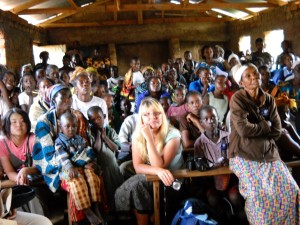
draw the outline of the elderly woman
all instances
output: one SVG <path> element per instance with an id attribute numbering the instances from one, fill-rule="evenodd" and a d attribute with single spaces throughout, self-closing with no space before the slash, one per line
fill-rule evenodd
<path id="1" fill-rule="evenodd" d="M 50 190 L 54 192 L 58 189 L 60 184 L 59 169 L 55 155 L 54 142 L 57 137 L 60 130 L 59 119 L 62 114 L 66 112 L 72 112 L 77 118 L 78 122 L 77 133 L 81 136 L 87 141 L 88 145 L 90 145 L 89 134 L 89 130 L 86 121 L 84 117 L 80 112 L 75 110 L 71 110 L 72 99 L 72 95 L 70 90 L 68 86 L 60 84 L 55 84 L 52 88 L 49 94 L 50 102 L 50 111 L 49 111 L 41 116 L 38 119 L 35 131 L 35 138 L 33 150 L 32 155 L 33 155 L 33 159 L 37 169 L 43 174 L 45 182 L 49 186 Z M 74 202 L 70 194 L 71 211 L 71 215 L 72 220 L 77 221 L 82 220 L 86 215 L 81 211 L 77 211 Z M 67 187 L 62 184 L 62 187 L 68 191 L 68 187 Z"/>
<path id="2" fill-rule="evenodd" d="M 170 186 L 175 179 L 170 171 L 182 168 L 183 164 L 181 139 L 180 132 L 176 129 L 170 126 L 163 109 L 160 103 L 154 98 L 149 97 L 142 100 L 137 120 L 137 126 L 133 135 L 132 150 L 133 165 L 137 174 L 125 181 L 117 190 L 115 195 L 116 207 L 117 211 L 126 212 L 133 210 L 136 216 L 138 225 L 148 225 L 149 219 L 149 215 L 153 210 L 153 205 L 151 193 L 151 183 L 146 181 L 144 174 L 152 174 L 158 176 L 166 186 Z"/>
<path id="3" fill-rule="evenodd" d="M 281 160 L 275 142 L 281 135 L 281 123 L 274 100 L 271 96 L 263 91 L 260 87 L 261 82 L 260 75 L 256 67 L 252 64 L 241 66 L 234 75 L 234 79 L 243 88 L 235 93 L 232 98 L 230 103 L 231 115 L 230 119 L 231 127 L 231 131 L 229 151 L 230 163 L 230 169 L 236 174 L 239 179 L 239 188 L 240 192 L 246 200 L 245 209 L 250 224 L 299 224 L 299 188 L 287 168 Z"/>

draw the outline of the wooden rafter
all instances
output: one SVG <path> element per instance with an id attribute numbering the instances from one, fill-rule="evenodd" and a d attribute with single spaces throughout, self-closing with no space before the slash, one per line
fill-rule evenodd
<path id="1" fill-rule="evenodd" d="M 99 5 L 104 4 L 110 1 L 111 0 L 99 0 L 97 1 L 92 4 L 85 7 L 79 7 L 77 10 L 77 11 L 66 13 L 64 13 L 60 15 L 46 21 L 36 25 L 40 26 L 43 26 L 45 24 L 52 23 L 60 20 L 75 14 L 81 12 L 85 11 L 91 8 L 93 8 Z"/>
<path id="2" fill-rule="evenodd" d="M 71 6 L 75 9 L 79 8 L 78 7 L 76 3 L 75 4 L 74 0 L 67 0 Z"/>
<path id="3" fill-rule="evenodd" d="M 143 24 L 143 12 L 140 10 L 137 11 L 138 20 L 138 24 Z M 143 2 L 141 0 L 137 0 L 137 3 L 140 4 Z"/>
<path id="4" fill-rule="evenodd" d="M 189 4 L 189 0 L 183 0 L 182 5 L 183 3 L 184 8 L 185 7 Z"/>
<path id="5" fill-rule="evenodd" d="M 164 10 L 167 11 L 178 10 L 176 11 L 185 10 L 210 10 L 211 8 L 230 9 L 239 9 L 241 10 L 245 8 L 258 7 L 274 7 L 274 4 L 262 2 L 252 3 L 210 3 L 210 2 L 206 4 L 190 4 L 185 7 L 183 7 L 180 5 L 170 4 L 166 3 L 158 4 L 122 4 L 122 8 L 119 10 L 124 12 L 129 11 L 136 11 L 140 10 L 145 11 L 156 11 L 154 10 L 160 11 Z M 107 5 L 106 7 L 106 11 L 109 12 L 113 12 L 117 10 L 116 6 L 112 5 Z"/>
<path id="6" fill-rule="evenodd" d="M 267 0 L 267 2 L 275 5 L 282 6 L 288 4 L 288 1 L 278 0 Z"/>
<path id="7" fill-rule="evenodd" d="M 138 24 L 138 20 L 121 20 L 117 21 L 109 21 L 95 22 L 75 23 L 55 23 L 43 24 L 42 27 L 49 28 L 62 28 L 71 27 L 69 28 L 76 27 L 98 27 L 102 26 L 121 25 L 134 25 Z M 163 18 L 155 19 L 145 19 L 143 20 L 143 24 L 154 24 L 169 23 L 200 22 L 221 22 L 232 21 L 232 19 L 223 18 L 207 17 L 199 17 L 195 18 L 167 18 L 161 19 Z"/>
<path id="8" fill-rule="evenodd" d="M 120 11 L 120 8 L 121 4 L 120 0 L 115 0 L 116 6 L 118 11 Z"/>
<path id="9" fill-rule="evenodd" d="M 29 1 L 28 1 L 25 3 L 19 5 L 15 7 L 10 10 L 12 13 L 16 14 L 24 10 L 39 4 L 44 2 L 49 0 L 31 0 Z"/>
<path id="10" fill-rule="evenodd" d="M 42 14 L 51 14 L 68 13 L 72 13 L 72 12 L 76 13 L 77 11 L 77 10 L 73 8 L 68 8 L 65 7 L 61 8 L 48 8 L 32 9 L 24 10 L 17 14 L 19 15 Z"/>

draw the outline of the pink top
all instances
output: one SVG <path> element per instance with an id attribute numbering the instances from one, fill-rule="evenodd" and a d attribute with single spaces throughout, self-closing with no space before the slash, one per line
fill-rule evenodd
<path id="1" fill-rule="evenodd" d="M 168 110 L 166 115 L 167 115 L 168 118 L 172 117 L 176 117 L 186 114 L 188 111 L 186 104 L 182 104 L 181 106 L 170 106 Z"/>
<path id="2" fill-rule="evenodd" d="M 17 147 L 11 140 L 5 137 L 4 137 L 0 139 L 0 157 L 9 157 L 9 153 L 5 144 L 4 142 L 4 138 L 10 150 L 15 156 L 24 161 L 26 158 L 25 159 L 25 155 L 27 148 L 27 137 L 21 145 Z M 29 144 L 30 152 L 32 152 L 34 141 L 34 134 L 31 134 L 29 140 Z"/>

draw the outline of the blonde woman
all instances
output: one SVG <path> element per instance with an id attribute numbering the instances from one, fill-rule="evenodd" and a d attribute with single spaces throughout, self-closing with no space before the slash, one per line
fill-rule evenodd
<path id="1" fill-rule="evenodd" d="M 158 176 L 166 186 L 172 185 L 174 178 L 170 170 L 175 170 L 183 167 L 182 148 L 180 132 L 176 129 L 170 126 L 163 109 L 159 102 L 155 98 L 148 97 L 143 100 L 140 105 L 136 128 L 133 135 L 132 146 L 132 152 L 133 164 L 136 174 L 123 183 L 122 186 L 117 189 L 115 196 L 116 206 L 116 210 L 120 212 L 127 212 L 134 211 L 138 225 L 148 224 L 150 216 L 153 210 L 153 205 L 151 192 L 152 188 L 151 183 L 147 183 L 143 174 L 150 174 Z"/>

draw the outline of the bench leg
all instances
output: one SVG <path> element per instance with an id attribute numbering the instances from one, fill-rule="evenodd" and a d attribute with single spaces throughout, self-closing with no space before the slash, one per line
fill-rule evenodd
<path id="1" fill-rule="evenodd" d="M 153 181 L 153 187 L 154 203 L 154 219 L 155 225 L 160 225 L 160 181 Z"/>

